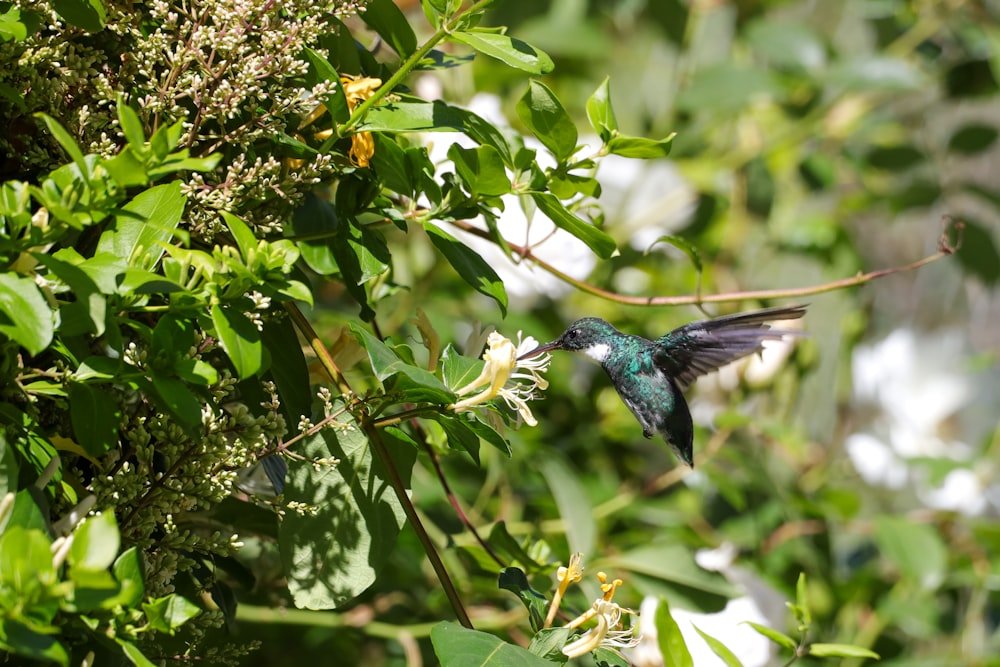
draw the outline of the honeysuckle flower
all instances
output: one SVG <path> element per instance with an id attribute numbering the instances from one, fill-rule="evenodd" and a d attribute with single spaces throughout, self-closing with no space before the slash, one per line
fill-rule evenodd
<path id="1" fill-rule="evenodd" d="M 557 578 L 559 583 L 549 608 L 545 622 L 543 627 L 547 628 L 550 627 L 564 595 L 570 584 L 579 582 L 582 578 L 584 569 L 582 563 L 582 553 L 577 553 L 573 554 L 570 558 L 568 566 L 562 566 L 557 569 Z"/>
<path id="2" fill-rule="evenodd" d="M 547 354 L 517 362 L 519 356 L 537 347 L 538 343 L 531 336 L 522 340 L 519 331 L 517 345 L 497 332 L 492 332 L 487 339 L 488 346 L 483 355 L 484 367 L 479 376 L 467 385 L 456 390 L 457 396 L 464 396 L 484 387 L 479 393 L 461 400 L 450 406 L 456 413 L 466 410 L 498 397 L 502 398 L 509 408 L 517 412 L 522 420 L 530 426 L 538 425 L 526 402 L 534 398 L 536 389 L 545 390 L 549 384 L 541 374 L 546 370 L 551 358 Z"/>
<path id="3" fill-rule="evenodd" d="M 382 84 L 381 80 L 376 78 L 341 76 L 341 82 L 343 86 L 348 108 L 353 113 L 357 105 L 370 98 L 378 87 Z M 374 141 L 371 132 L 358 132 L 351 135 L 352 144 L 349 155 L 353 164 L 359 167 L 367 167 L 374 152 Z"/>
<path id="4" fill-rule="evenodd" d="M 598 648 L 604 648 L 616 651 L 620 649 L 633 647 L 638 644 L 639 638 L 634 631 L 635 627 L 624 628 L 622 624 L 622 614 L 634 614 L 631 610 L 622 608 L 616 603 L 602 597 L 594 602 L 590 610 L 566 626 L 575 628 L 584 618 L 596 618 L 596 625 L 562 648 L 562 653 L 570 658 L 578 657 Z M 620 580 L 615 580 L 615 584 L 621 584 Z"/>

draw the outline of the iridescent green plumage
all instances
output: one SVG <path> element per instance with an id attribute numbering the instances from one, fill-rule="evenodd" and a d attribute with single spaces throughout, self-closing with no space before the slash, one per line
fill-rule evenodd
<path id="1" fill-rule="evenodd" d="M 573 323 L 559 338 L 528 353 L 525 357 L 557 349 L 580 352 L 602 366 L 622 399 L 639 421 L 647 438 L 658 432 L 686 464 L 693 465 L 693 423 L 682 390 L 696 378 L 731 362 L 760 350 L 763 341 L 780 339 L 800 332 L 771 329 L 767 321 L 799 319 L 805 312 L 805 305 L 767 309 L 696 322 L 680 327 L 654 341 L 621 332 L 600 318 L 584 318 Z"/>

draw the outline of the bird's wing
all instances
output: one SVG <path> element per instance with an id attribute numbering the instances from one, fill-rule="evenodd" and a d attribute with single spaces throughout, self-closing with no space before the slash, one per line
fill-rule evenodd
<path id="1" fill-rule="evenodd" d="M 791 306 L 766 309 L 695 322 L 679 327 L 655 341 L 654 363 L 666 373 L 675 378 L 681 387 L 686 387 L 698 377 L 713 371 L 726 364 L 760 350 L 763 340 L 776 340 L 788 335 L 803 335 L 798 331 L 772 329 L 767 323 L 771 321 L 797 319 L 805 313 L 805 306 Z"/>

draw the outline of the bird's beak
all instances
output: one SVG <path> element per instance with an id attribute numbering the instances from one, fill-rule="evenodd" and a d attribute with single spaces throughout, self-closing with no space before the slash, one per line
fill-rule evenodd
<path id="1" fill-rule="evenodd" d="M 537 356 L 546 352 L 557 349 L 560 349 L 560 345 L 558 341 L 553 341 L 542 345 L 518 357 L 517 361 L 519 361 Z"/>

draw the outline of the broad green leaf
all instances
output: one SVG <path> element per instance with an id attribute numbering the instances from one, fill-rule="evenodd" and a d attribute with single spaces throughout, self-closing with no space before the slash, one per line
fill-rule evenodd
<path id="1" fill-rule="evenodd" d="M 431 416 L 441 425 L 447 437 L 450 448 L 459 451 L 466 451 L 477 465 L 480 465 L 480 458 L 479 454 L 480 438 L 469 428 L 464 419 L 459 416 L 446 413 L 438 413 Z"/>
<path id="2" fill-rule="evenodd" d="M 518 116 L 559 161 L 565 161 L 576 152 L 578 136 L 576 125 L 553 92 L 546 85 L 532 79 L 528 88 L 516 106 Z"/>
<path id="3" fill-rule="evenodd" d="M 948 551 L 942 538 L 932 526 L 901 517 L 883 515 L 875 519 L 875 540 L 884 556 L 898 568 L 903 576 L 912 579 L 925 589 L 929 590 L 937 588 L 943 581 L 948 568 Z"/>
<path id="4" fill-rule="evenodd" d="M 92 33 L 100 32 L 104 27 L 106 20 L 106 13 L 101 0 L 53 0 L 53 7 L 59 15 L 69 23 Z"/>
<path id="5" fill-rule="evenodd" d="M 360 344 L 364 347 L 368 354 L 372 369 L 378 379 L 383 382 L 396 374 L 402 374 L 410 378 L 415 385 L 432 390 L 447 402 L 454 399 L 454 393 L 449 389 L 434 375 L 426 370 L 407 363 L 394 351 L 384 343 L 356 324 L 350 323 L 352 332 Z"/>
<path id="6" fill-rule="evenodd" d="M 141 121 L 137 113 L 126 103 L 123 95 L 119 94 L 117 97 L 117 111 L 120 124 L 123 132 L 128 142 L 135 150 L 140 151 L 145 150 L 146 136 Z"/>
<path id="7" fill-rule="evenodd" d="M 454 163 L 457 173 L 469 191 L 474 197 L 483 196 L 499 196 L 509 193 L 511 188 L 511 182 L 499 153 L 493 148 L 487 145 L 474 148 L 464 148 L 454 143 L 449 149 L 448 156 Z"/>
<path id="8" fill-rule="evenodd" d="M 49 663 L 54 663 L 65 667 L 69 666 L 69 655 L 64 646 L 58 642 L 59 628 L 55 626 L 44 626 L 36 622 L 29 625 L 15 618 L 2 618 L 0 622 L 0 636 L 2 636 L 5 651 L 28 658 Z"/>
<path id="9" fill-rule="evenodd" d="M 647 255 L 657 243 L 666 243 L 682 251 L 691 261 L 699 276 L 703 270 L 700 254 L 697 247 L 684 238 L 676 235 L 669 235 L 660 237 L 653 242 L 645 252 Z"/>
<path id="10" fill-rule="evenodd" d="M 24 599 L 29 599 L 41 589 L 53 585 L 56 581 L 56 573 L 52 564 L 51 541 L 41 530 L 14 524 L 12 520 L 0 536 L 0 587 L 10 590 Z M 52 609 L 46 620 L 51 620 L 58 609 Z"/>
<path id="11" fill-rule="evenodd" d="M 7 7 L 5 11 L 0 12 L 0 41 L 22 41 L 35 32 L 41 23 L 39 15 L 35 12 L 26 9 L 22 9 L 11 3 L 7 3 Z M 19 108 L 23 111 L 28 111 L 20 95 L 12 87 L 2 84 L 6 90 L 0 91 L 1 94 L 9 99 L 20 101 Z M 7 97 L 11 94 L 16 94 L 15 98 Z"/>
<path id="12" fill-rule="evenodd" d="M 487 121 L 474 113 L 439 101 L 418 103 L 404 102 L 378 105 L 369 110 L 359 127 L 359 131 L 388 132 L 463 132 L 482 145 L 490 145 L 498 151 L 506 164 L 510 167 L 512 160 L 510 146 L 497 128 Z"/>
<path id="13" fill-rule="evenodd" d="M 336 84 L 330 87 L 330 93 L 323 97 L 323 102 L 335 123 L 343 123 L 349 118 L 350 113 L 343 87 L 340 80 L 340 75 L 324 57 L 316 51 L 308 47 L 302 50 L 311 66 L 307 80 L 311 86 L 321 82 L 326 82 Z"/>
<path id="14" fill-rule="evenodd" d="M 546 53 L 520 40 L 499 33 L 474 30 L 472 31 L 456 31 L 450 34 L 452 39 L 463 43 L 484 54 L 492 57 L 512 67 L 536 75 L 548 73 L 554 69 L 553 61 Z"/>
<path id="15" fill-rule="evenodd" d="M 539 461 L 538 468 L 544 477 L 558 508 L 560 516 L 566 526 L 566 534 L 570 552 L 587 554 L 594 553 L 598 533 L 597 526 L 592 513 L 593 505 L 575 472 L 559 456 L 550 456 Z"/>
<path id="16" fill-rule="evenodd" d="M 706 642 L 714 653 L 729 667 L 743 667 L 742 663 L 734 653 L 719 640 L 709 635 L 696 626 L 692 624 L 695 630 Z"/>
<path id="17" fill-rule="evenodd" d="M 261 370 L 263 355 L 262 351 L 261 334 L 254 323 L 245 315 L 234 307 L 216 304 L 211 307 L 211 317 L 221 344 L 232 362 L 238 377 L 245 378 L 255 375 Z"/>
<path id="18" fill-rule="evenodd" d="M 480 439 L 484 440 L 509 458 L 512 454 L 510 445 L 505 438 L 492 427 L 480 420 L 478 416 L 474 416 L 466 420 L 466 425 L 480 437 Z"/>
<path id="19" fill-rule="evenodd" d="M 588 119 L 591 125 L 601 138 L 605 144 L 618 129 L 618 123 L 612 105 L 610 94 L 610 77 L 606 77 L 597 89 L 587 100 L 586 109 Z"/>
<path id="20" fill-rule="evenodd" d="M 664 667 L 694 667 L 693 661 L 677 622 L 672 617 L 667 600 L 661 597 L 656 608 L 654 620 L 657 633 L 658 645 L 664 660 Z"/>
<path id="21" fill-rule="evenodd" d="M 142 561 L 137 547 L 131 547 L 125 551 L 115 560 L 112 570 L 115 578 L 121 586 L 121 605 L 128 608 L 136 607 L 143 598 L 144 588 Z"/>
<path id="22" fill-rule="evenodd" d="M 360 15 L 364 22 L 383 38 L 396 52 L 403 60 L 408 57 L 417 49 L 417 40 L 408 20 L 392 0 L 369 0 L 365 6 L 365 10 Z"/>
<path id="23" fill-rule="evenodd" d="M 375 151 L 371 160 L 371 166 L 385 187 L 395 192 L 412 198 L 415 196 L 413 175 L 406 152 L 393 137 L 383 134 L 377 134 L 373 136 L 375 143 Z"/>
<path id="24" fill-rule="evenodd" d="M 483 359 L 461 355 L 450 342 L 441 353 L 441 372 L 445 385 L 454 390 L 461 389 L 477 379 L 483 370 L 484 363 Z"/>
<path id="25" fill-rule="evenodd" d="M 312 400 L 312 392 L 310 388 L 308 368 L 302 348 L 297 336 L 295 327 L 290 318 L 272 318 L 265 321 L 262 333 L 262 342 L 271 359 L 269 374 L 276 384 L 281 400 L 281 406 L 288 424 L 296 424 L 301 416 L 309 414 Z"/>
<path id="26" fill-rule="evenodd" d="M 677 134 L 673 133 L 661 140 L 655 140 L 639 137 L 620 135 L 613 136 L 605 145 L 608 152 L 625 157 L 640 159 L 655 159 L 667 157 L 670 152 L 673 140 Z"/>
<path id="27" fill-rule="evenodd" d="M 174 416 L 189 435 L 196 435 L 201 424 L 201 411 L 202 403 L 187 384 L 175 378 L 156 375 L 148 382 L 144 377 L 134 380 L 157 400 L 157 404 L 166 412 Z"/>
<path id="28" fill-rule="evenodd" d="M 41 118 L 49 131 L 70 157 L 75 165 L 79 168 L 82 176 L 87 177 L 90 171 L 87 166 L 83 152 L 70 133 L 55 119 L 43 113 L 37 113 L 37 117 Z"/>
<path id="29" fill-rule="evenodd" d="M 506 642 L 492 634 L 464 628 L 456 623 L 443 622 L 434 626 L 431 632 L 431 640 L 435 654 L 439 660 L 441 667 L 554 667 L 552 662 L 539 657 L 520 647 Z"/>
<path id="30" fill-rule="evenodd" d="M 235 241 L 242 257 L 247 262 L 251 252 L 256 250 L 258 246 L 258 240 L 248 225 L 242 220 L 228 211 L 219 211 Z"/>
<path id="31" fill-rule="evenodd" d="M 289 588 L 297 608 L 332 609 L 346 604 L 372 584 L 395 552 L 394 545 L 406 517 L 396 494 L 388 482 L 383 464 L 374 458 L 367 437 L 346 410 L 337 418 L 340 428 L 324 430 L 296 444 L 296 453 L 305 458 L 289 461 L 284 498 L 315 509 L 315 513 L 286 512 L 280 526 L 278 543 Z M 395 464 L 407 485 L 417 452 L 414 448 L 403 447 L 394 452 Z M 332 457 L 339 459 L 336 465 L 314 466 L 312 460 Z"/>
<path id="32" fill-rule="evenodd" d="M 742 622 L 748 625 L 763 636 L 788 649 L 795 650 L 797 645 L 796 641 L 790 637 L 778 631 L 751 621 Z"/>
<path id="33" fill-rule="evenodd" d="M 428 222 L 423 225 L 432 243 L 445 257 L 459 275 L 463 279 L 477 291 L 495 300 L 500 307 L 501 313 L 505 316 L 508 303 L 508 298 L 502 281 L 490 265 L 486 263 L 479 254 L 440 228 Z"/>
<path id="34" fill-rule="evenodd" d="M 0 333 L 24 347 L 30 355 L 37 355 L 49 346 L 54 333 L 52 312 L 35 282 L 12 273 L 0 273 Z"/>
<path id="35" fill-rule="evenodd" d="M 336 238 L 339 225 L 339 220 L 335 209 L 330 202 L 322 199 L 312 192 L 307 192 L 303 201 L 293 212 L 292 224 L 296 239 L 296 245 L 299 249 L 302 258 L 311 269 L 321 275 L 331 275 L 339 270 L 333 249 L 333 244 L 338 242 Z"/>
<path id="36" fill-rule="evenodd" d="M 154 599 L 142 605 L 150 626 L 157 631 L 172 635 L 176 630 L 187 622 L 201 613 L 201 608 L 179 595 L 171 594 L 164 597 Z"/>
<path id="37" fill-rule="evenodd" d="M 696 564 L 690 550 L 679 544 L 654 542 L 607 558 L 608 567 L 621 568 L 717 595 L 733 598 L 739 591 L 721 574 L 704 570 Z"/>
<path id="38" fill-rule="evenodd" d="M 155 186 L 141 192 L 125 205 L 116 216 L 115 226 L 103 232 L 98 243 L 97 251 L 128 259 L 129 266 L 149 270 L 158 262 L 164 251 L 162 245 L 170 242 L 181 218 L 187 198 L 181 191 L 181 180 Z"/>
<path id="39" fill-rule="evenodd" d="M 111 393 L 97 386 L 72 381 L 68 387 L 70 416 L 74 434 L 78 443 L 89 455 L 95 458 L 102 456 L 118 444 L 119 428 L 122 415 L 120 403 Z"/>
<path id="40" fill-rule="evenodd" d="M 120 647 L 124 656 L 136 667 L 157 667 L 157 663 L 150 661 L 141 651 L 141 650 L 132 643 L 120 637 L 115 637 L 114 640 Z"/>
<path id="41" fill-rule="evenodd" d="M 491 528 L 487 541 L 500 555 L 534 573 L 547 572 L 551 570 L 546 563 L 540 562 L 527 552 L 522 544 L 510 534 L 504 521 L 499 521 Z M 503 584 L 505 580 L 501 576 L 501 588 L 513 589 Z M 535 597 L 542 596 L 538 592 L 531 591 Z M 517 577 L 516 572 L 512 572 L 510 576 Z M 509 570 L 520 571 L 515 568 L 505 568 Z"/>
<path id="42" fill-rule="evenodd" d="M 994 145 L 1000 133 L 994 125 L 972 122 L 964 125 L 956 130 L 949 139 L 948 146 L 949 151 L 965 155 L 974 155 L 984 152 Z"/>
<path id="43" fill-rule="evenodd" d="M 808 654 L 812 656 L 821 657 L 867 658 L 878 660 L 880 655 L 868 649 L 857 646 L 844 644 L 826 643 L 810 644 Z"/>
<path id="44" fill-rule="evenodd" d="M 566 658 L 562 653 L 562 649 L 567 643 L 574 630 L 564 627 L 556 627 L 537 630 L 529 643 L 528 651 L 535 655 L 561 664 Z"/>
<path id="45" fill-rule="evenodd" d="M 74 299 L 60 305 L 61 324 L 60 333 L 64 335 L 77 335 L 89 333 L 99 336 L 104 333 L 106 317 L 107 303 L 98 286 L 83 268 L 53 256 L 42 253 L 31 253 L 34 257 L 69 287 Z"/>
<path id="46" fill-rule="evenodd" d="M 581 219 L 571 212 L 553 194 L 547 193 L 532 192 L 531 197 L 540 211 L 550 219 L 558 227 L 563 229 L 582 241 L 596 253 L 601 259 L 608 259 L 616 254 L 617 248 L 615 241 L 607 234 L 595 226 Z"/>

